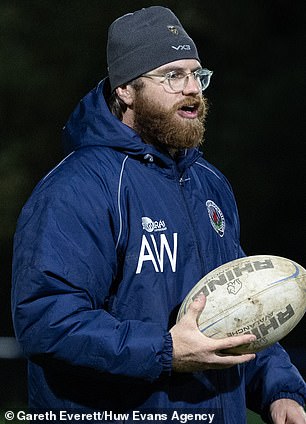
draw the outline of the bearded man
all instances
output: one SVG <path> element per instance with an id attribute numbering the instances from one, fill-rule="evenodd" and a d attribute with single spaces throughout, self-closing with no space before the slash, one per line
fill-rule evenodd
<path id="1" fill-rule="evenodd" d="M 181 321 L 175 324 L 178 307 L 195 283 L 215 267 L 244 255 L 239 240 L 239 219 L 232 190 L 224 176 L 203 158 L 199 148 L 203 138 L 207 104 L 202 92 L 208 87 L 212 72 L 203 67 L 195 45 L 174 14 L 167 8 L 153 6 L 119 18 L 110 26 L 107 47 L 109 75 L 79 103 L 64 129 L 64 142 L 69 155 L 39 183 L 22 211 L 15 237 L 12 302 L 15 332 L 29 362 L 29 405 L 34 410 L 76 410 L 95 414 L 95 422 L 132 422 L 134 418 L 146 422 L 153 419 L 172 422 L 182 412 L 207 414 L 214 423 L 245 424 L 247 405 L 276 424 L 305 422 L 302 407 L 305 396 L 305 384 L 284 350 L 277 344 L 257 354 L 225 355 L 222 350 L 252 342 L 256 336 L 245 335 L 216 340 L 205 337 L 197 328 L 197 319 L 205 306 L 205 297 L 201 295 L 196 298 Z M 212 212 L 221 219 L 218 225 L 209 217 Z"/>

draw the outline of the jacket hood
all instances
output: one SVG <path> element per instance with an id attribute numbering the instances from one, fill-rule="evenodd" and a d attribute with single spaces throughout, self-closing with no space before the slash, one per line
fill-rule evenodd
<path id="1" fill-rule="evenodd" d="M 108 78 L 103 80 L 81 100 L 69 118 L 67 123 L 63 129 L 63 144 L 66 155 L 83 147 L 92 146 L 101 146 L 113 148 L 131 156 L 153 157 L 157 158 L 160 163 L 167 165 L 173 164 L 173 160 L 167 153 L 159 151 L 153 146 L 144 143 L 139 135 L 131 128 L 121 122 L 118 118 L 113 115 L 109 109 L 104 96 L 104 92 L 107 84 L 109 84 Z M 201 154 L 198 149 L 190 149 L 182 151 L 180 163 L 183 157 L 185 165 L 192 162 Z"/>
<path id="2" fill-rule="evenodd" d="M 125 150 L 127 149 L 133 152 L 140 152 L 143 148 L 140 137 L 130 128 L 117 119 L 110 111 L 105 100 L 103 92 L 107 81 L 103 80 L 83 98 L 81 100 L 70 116 L 67 123 L 63 129 L 63 143 L 66 154 L 83 147 L 99 145 L 104 146 Z"/>

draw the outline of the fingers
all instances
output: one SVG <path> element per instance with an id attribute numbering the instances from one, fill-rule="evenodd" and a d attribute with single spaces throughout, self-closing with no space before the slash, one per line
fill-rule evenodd
<path id="1" fill-rule="evenodd" d="M 212 355 L 210 359 L 215 366 L 216 364 L 218 368 L 223 368 L 251 361 L 257 356 L 253 353 L 246 352 L 244 353 L 240 353 L 232 352 L 231 349 L 247 345 L 257 339 L 255 335 L 249 335 L 237 336 L 219 339 L 213 339 L 206 336 L 202 334 L 205 339 L 205 343 L 207 351 L 211 352 Z"/>
<path id="2" fill-rule="evenodd" d="M 219 358 L 214 360 L 213 366 L 209 367 L 210 368 L 220 368 L 218 369 L 225 368 L 229 368 L 235 365 L 238 365 L 244 363 L 249 362 L 254 359 L 255 359 L 255 354 L 247 354 L 231 355 L 233 356 L 228 355 L 224 355 L 224 356 L 215 354 Z"/>
<path id="3" fill-rule="evenodd" d="M 218 350 L 229 350 L 236 347 L 244 345 L 248 345 L 256 340 L 256 336 L 255 335 L 245 334 L 246 335 L 228 337 L 221 339 L 217 340 Z"/>
<path id="4" fill-rule="evenodd" d="M 189 318 L 193 319 L 197 322 L 199 317 L 203 310 L 205 306 L 206 302 L 206 298 L 204 294 L 202 293 L 200 293 L 194 300 L 190 305 L 188 309 L 186 314 Z"/>
<path id="5" fill-rule="evenodd" d="M 243 335 L 221 338 L 223 339 L 214 339 L 215 343 L 214 347 L 215 351 L 224 351 L 228 350 L 228 353 L 224 352 L 224 354 L 231 354 L 230 350 L 237 347 L 241 347 L 243 345 L 248 345 L 256 340 L 256 336 L 252 334 L 243 334 Z M 206 298 L 204 294 L 200 293 L 194 300 L 190 305 L 185 316 L 187 315 L 188 319 L 193 320 L 197 324 L 199 318 L 205 307 L 206 303 Z M 208 337 L 206 336 L 202 333 L 203 337 Z M 249 353 L 248 351 L 244 353 Z M 254 357 L 252 355 L 252 360 Z"/>
<path id="6" fill-rule="evenodd" d="M 272 420 L 274 424 L 292 423 L 299 424 L 306 424 L 306 414 L 303 407 L 295 401 L 291 399 L 282 398 L 273 402 L 270 406 L 270 411 Z"/>

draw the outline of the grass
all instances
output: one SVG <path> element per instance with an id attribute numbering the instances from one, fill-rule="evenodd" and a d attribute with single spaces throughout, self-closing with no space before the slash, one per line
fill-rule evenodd
<path id="1" fill-rule="evenodd" d="M 249 410 L 248 411 L 247 420 L 247 424 L 263 424 L 264 422 L 259 415 Z"/>

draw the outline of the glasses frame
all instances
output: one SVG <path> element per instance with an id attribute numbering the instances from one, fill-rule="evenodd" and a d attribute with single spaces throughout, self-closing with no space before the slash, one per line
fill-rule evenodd
<path id="1" fill-rule="evenodd" d="M 174 70 L 167 72 L 163 74 L 153 73 L 147 73 L 140 76 L 143 77 L 152 79 L 156 77 L 164 79 L 160 83 L 162 84 L 167 81 L 169 86 L 173 93 L 179 93 L 184 91 L 187 86 L 189 78 L 192 74 L 194 80 L 198 82 L 202 92 L 206 90 L 210 83 L 211 75 L 212 77 L 213 72 L 205 68 L 201 68 L 194 71 L 187 73 L 181 70 Z M 173 88 L 171 84 L 172 77 L 179 72 L 183 75 L 180 79 L 183 80 L 183 88 L 179 90 Z M 201 77 L 207 76 L 207 82 L 204 86 Z"/>

